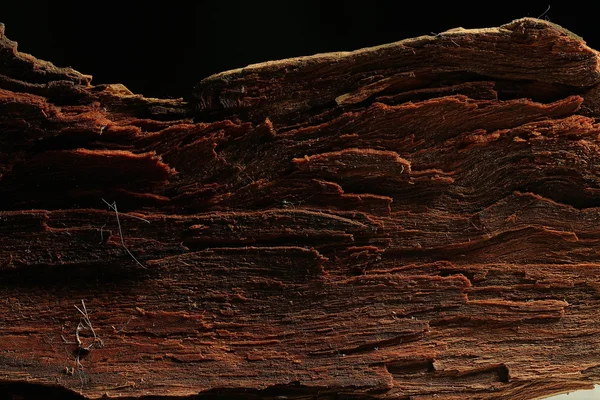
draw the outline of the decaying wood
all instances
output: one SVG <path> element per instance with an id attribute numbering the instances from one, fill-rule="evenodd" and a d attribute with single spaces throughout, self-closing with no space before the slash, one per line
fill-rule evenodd
<path id="1" fill-rule="evenodd" d="M 194 89 L 195 101 L 149 99 L 133 94 L 121 85 L 92 85 L 91 77 L 22 54 L 0 31 L 0 381 L 63 387 L 89 398 L 128 396 L 241 396 L 253 398 L 450 399 L 530 399 L 590 386 L 600 379 L 600 207 L 600 85 L 599 55 L 578 37 L 544 20 L 520 19 L 496 29 L 455 30 L 348 53 L 334 53 L 259 64 L 205 78 Z"/>

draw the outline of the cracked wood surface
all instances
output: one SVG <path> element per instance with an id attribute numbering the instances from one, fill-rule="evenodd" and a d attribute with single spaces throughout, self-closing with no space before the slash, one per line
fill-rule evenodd
<path id="1" fill-rule="evenodd" d="M 92 85 L 91 77 L 20 53 L 0 29 L 0 381 L 63 387 L 87 397 L 194 396 L 267 398 L 434 399 L 529 399 L 591 386 L 600 379 L 600 262 L 600 179 L 599 172 L 600 56 L 577 36 L 544 20 L 521 19 L 495 29 L 457 30 L 372 48 L 264 63 L 207 77 L 194 88 L 194 101 L 150 99 L 132 93 L 121 85 Z M 93 331 L 77 308 L 85 305 Z"/>

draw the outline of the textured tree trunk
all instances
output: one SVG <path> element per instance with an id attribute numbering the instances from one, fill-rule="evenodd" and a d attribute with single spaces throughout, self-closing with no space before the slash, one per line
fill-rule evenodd
<path id="1" fill-rule="evenodd" d="M 194 101 L 149 99 L 133 94 L 121 85 L 91 85 L 91 77 L 22 54 L 0 31 L 0 390 L 28 395 L 36 388 L 48 395 L 75 391 L 86 397 L 188 396 L 308 399 L 530 399 L 590 386 L 600 379 L 600 262 L 600 133 L 599 56 L 578 37 L 546 21 L 521 19 L 495 29 L 456 30 L 348 53 L 333 53 L 260 64 L 208 77 L 194 88 Z"/>

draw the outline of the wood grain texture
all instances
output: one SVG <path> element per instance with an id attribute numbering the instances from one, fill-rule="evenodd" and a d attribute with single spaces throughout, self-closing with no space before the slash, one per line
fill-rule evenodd
<path id="1" fill-rule="evenodd" d="M 577 36 L 544 20 L 520 19 L 498 28 L 474 30 L 459 29 L 373 48 L 264 63 L 207 77 L 194 88 L 194 101 L 150 99 L 134 94 L 121 85 L 92 85 L 91 77 L 22 54 L 0 29 L 0 386 L 14 393 L 39 385 L 50 394 L 65 388 L 86 398 L 155 396 L 159 397 L 331 399 L 530 399 L 591 386 L 600 380 L 600 269 L 598 250 L 600 243 L 600 56 Z"/>

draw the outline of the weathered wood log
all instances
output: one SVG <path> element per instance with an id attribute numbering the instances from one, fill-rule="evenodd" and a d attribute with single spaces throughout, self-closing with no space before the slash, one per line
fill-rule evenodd
<path id="1" fill-rule="evenodd" d="M 121 85 L 91 85 L 91 77 L 21 54 L 0 29 L 0 379 L 6 391 L 41 384 L 49 392 L 59 386 L 87 397 L 187 396 L 268 398 L 455 399 L 530 399 L 590 386 L 600 380 L 600 262 L 600 150 L 600 57 L 574 34 L 543 20 L 521 19 L 498 28 L 478 30 L 459 29 L 373 48 L 264 63 L 207 77 L 194 88 L 195 101 L 149 99 L 132 93 Z"/>

